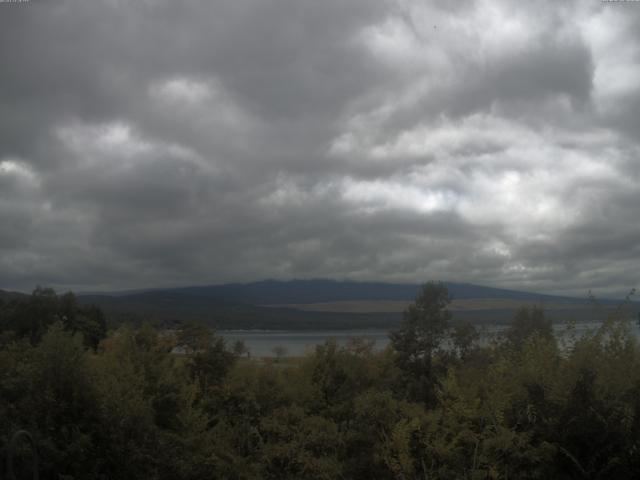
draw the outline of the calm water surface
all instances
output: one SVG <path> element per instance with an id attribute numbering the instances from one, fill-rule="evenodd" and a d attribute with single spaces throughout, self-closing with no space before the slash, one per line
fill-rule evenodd
<path id="1" fill-rule="evenodd" d="M 362 337 L 375 342 L 374 349 L 383 350 L 389 342 L 388 330 L 374 329 L 359 329 L 355 330 L 319 330 L 305 331 L 237 330 L 225 330 L 217 332 L 231 344 L 239 339 L 243 341 L 253 357 L 275 356 L 274 348 L 283 347 L 287 356 L 300 356 L 314 350 L 315 346 L 323 343 L 330 338 L 335 338 L 339 345 L 345 345 L 351 338 Z M 570 342 L 572 338 L 577 338 L 598 327 L 600 322 L 577 323 L 572 330 L 568 330 L 565 324 L 554 324 L 554 330 L 557 338 L 561 341 Z M 490 325 L 479 328 L 481 335 L 481 343 L 487 343 L 505 330 L 506 325 Z M 634 322 L 630 322 L 631 330 L 640 339 L 640 330 Z"/>

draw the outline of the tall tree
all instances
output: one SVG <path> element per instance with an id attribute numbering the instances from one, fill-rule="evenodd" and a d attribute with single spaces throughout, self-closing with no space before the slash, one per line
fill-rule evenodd
<path id="1" fill-rule="evenodd" d="M 540 306 L 530 306 L 526 307 L 522 307 L 516 312 L 512 323 L 506 333 L 506 337 L 509 343 L 514 347 L 521 348 L 525 341 L 533 335 L 537 335 L 542 338 L 551 341 L 554 339 L 552 323 L 550 319 L 545 318 L 544 309 Z"/>
<path id="2" fill-rule="evenodd" d="M 440 282 L 427 282 L 414 302 L 404 312 L 400 328 L 390 334 L 391 343 L 396 355 L 396 362 L 399 368 L 406 374 L 409 385 L 409 392 L 411 396 L 424 401 L 428 405 L 433 404 L 435 399 L 434 390 L 435 378 L 433 364 L 434 355 L 439 349 L 448 328 L 451 314 L 447 307 L 452 300 L 445 285 Z"/>

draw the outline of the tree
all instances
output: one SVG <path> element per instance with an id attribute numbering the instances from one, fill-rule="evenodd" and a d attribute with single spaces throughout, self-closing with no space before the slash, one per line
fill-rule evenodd
<path id="1" fill-rule="evenodd" d="M 100 341 L 106 337 L 107 329 L 107 324 L 106 319 L 102 311 L 96 305 L 91 305 L 80 307 L 75 296 L 72 292 L 68 292 L 58 297 L 59 306 L 57 315 L 64 324 L 65 329 L 73 333 L 80 332 L 84 339 L 84 344 L 89 347 L 96 349 Z"/>
<path id="2" fill-rule="evenodd" d="M 39 286 L 32 292 L 31 296 L 25 299 L 17 299 L 13 306 L 8 323 L 9 330 L 13 330 L 18 338 L 29 338 L 33 345 L 39 343 L 47 328 L 59 319 L 59 299 L 54 290 L 50 288 L 43 288 Z"/>
<path id="3" fill-rule="evenodd" d="M 183 327 L 178 333 L 178 338 L 177 342 L 180 347 L 184 348 L 186 354 L 192 354 L 203 351 L 209 348 L 213 341 L 214 337 L 213 331 L 204 325 L 193 322 L 185 325 Z"/>
<path id="4" fill-rule="evenodd" d="M 451 301 L 447 288 L 442 282 L 428 282 L 422 288 L 414 303 L 405 310 L 399 330 L 394 331 L 390 334 L 391 344 L 396 354 L 396 362 L 398 366 L 407 376 L 410 382 L 409 389 L 411 395 L 423 401 L 427 404 L 432 404 L 435 398 L 434 387 L 435 378 L 433 368 L 433 359 L 446 333 L 451 318 L 451 314 L 447 307 Z"/>
<path id="5" fill-rule="evenodd" d="M 279 362 L 282 358 L 286 356 L 288 352 L 286 347 L 278 345 L 279 346 L 273 346 L 272 351 L 276 357 L 276 361 Z"/>
<path id="6" fill-rule="evenodd" d="M 248 348 L 243 340 L 238 340 L 233 343 L 232 350 L 234 354 L 238 357 L 240 357 L 246 353 L 248 358 L 250 355 L 250 353 Z"/>
<path id="7" fill-rule="evenodd" d="M 31 424 L 28 428 L 37 440 L 42 461 L 40 474 L 42 478 L 56 478 L 96 478 L 93 471 L 96 467 L 95 457 L 99 454 L 92 433 L 96 431 L 99 424 L 98 411 L 99 398 L 89 368 L 89 359 L 79 334 L 73 334 L 66 330 L 62 322 L 55 322 L 42 337 L 40 343 L 32 350 L 33 354 L 31 368 L 32 391 L 30 396 L 23 400 L 28 407 L 27 416 Z"/>
<path id="8" fill-rule="evenodd" d="M 476 328 L 470 322 L 465 322 L 454 327 L 451 333 L 451 339 L 456 350 L 461 360 L 465 360 L 473 350 L 476 343 L 480 337 L 480 335 Z"/>
<path id="9" fill-rule="evenodd" d="M 38 344 L 49 327 L 57 321 L 61 322 L 65 330 L 74 333 L 78 332 L 82 334 L 85 345 L 95 349 L 100 341 L 106 337 L 107 329 L 106 319 L 102 311 L 95 305 L 79 306 L 74 293 L 68 292 L 59 296 L 53 289 L 37 287 L 30 296 L 12 299 L 2 310 L 0 317 L 0 330 L 4 331 L 3 338 L 28 338 L 33 345 Z"/>
<path id="10" fill-rule="evenodd" d="M 271 415 L 263 417 L 260 422 L 260 428 L 265 444 L 262 449 L 261 462 L 264 467 L 263 479 L 309 479 L 328 480 L 338 478 L 343 478 L 342 473 L 343 466 L 338 458 L 342 445 L 341 437 L 338 427 L 332 420 L 316 415 L 308 415 L 301 406 L 294 405 L 274 410 Z"/>
<path id="11" fill-rule="evenodd" d="M 192 323 L 185 326 L 178 334 L 178 345 L 182 347 L 189 358 L 187 366 L 192 378 L 199 385 L 201 393 L 205 394 L 209 388 L 220 384 L 237 359 L 237 355 L 232 351 L 227 350 L 224 339 L 205 326 L 196 323 Z"/>
<path id="12" fill-rule="evenodd" d="M 543 339 L 550 340 L 554 339 L 552 324 L 550 320 L 545 318 L 544 309 L 540 306 L 534 306 L 530 307 L 521 307 L 516 313 L 513 321 L 506 334 L 506 338 L 510 344 L 517 348 L 521 347 L 525 341 L 533 335 L 537 335 Z"/>

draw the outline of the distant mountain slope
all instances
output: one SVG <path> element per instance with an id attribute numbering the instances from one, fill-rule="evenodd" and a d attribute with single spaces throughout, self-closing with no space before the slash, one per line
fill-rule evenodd
<path id="1" fill-rule="evenodd" d="M 167 295 L 162 295 L 157 291 L 152 295 L 138 295 L 113 297 L 92 295 L 79 297 L 79 302 L 95 304 L 101 307 L 113 323 L 128 322 L 138 323 L 146 321 L 163 324 L 167 326 L 192 321 L 204 322 L 218 329 L 307 329 L 329 328 L 333 329 L 350 328 L 387 328 L 397 324 L 400 318 L 400 313 L 386 313 L 308 312 L 290 308 L 274 308 L 241 303 L 237 303 L 173 292 Z"/>
<path id="2" fill-rule="evenodd" d="M 294 280 L 288 281 L 266 280 L 260 282 L 187 287 L 129 292 L 116 292 L 103 295 L 133 299 L 158 299 L 194 297 L 226 302 L 256 305 L 273 304 L 295 304 L 356 300 L 414 300 L 421 287 L 421 284 L 397 284 L 377 282 L 359 282 L 324 280 Z M 458 299 L 483 298 L 542 301 L 583 301 L 578 299 L 474 285 L 465 283 L 444 282 L 453 298 Z"/>
<path id="3" fill-rule="evenodd" d="M 287 329 L 393 327 L 401 320 L 402 305 L 414 300 L 420 289 L 420 285 L 322 280 L 299 280 L 285 281 L 267 280 L 253 283 L 189 287 L 103 294 L 79 294 L 80 302 L 99 304 L 112 319 L 137 321 L 148 320 L 169 324 L 193 320 L 202 321 L 219 328 L 230 329 L 241 328 Z M 539 294 L 460 283 L 445 282 L 455 300 L 452 308 L 454 319 L 488 323 L 510 321 L 517 306 L 524 304 L 542 303 L 551 317 L 558 320 L 564 318 L 593 319 L 589 300 Z M 610 310 L 612 302 L 604 300 L 601 304 Z M 389 305 L 399 305 L 395 312 Z M 637 311 L 639 305 L 634 303 L 633 308 Z"/>
<path id="4" fill-rule="evenodd" d="M 14 299 L 23 298 L 27 297 L 27 295 L 22 293 L 9 291 L 1 290 L 0 291 L 0 300 L 5 301 L 13 300 Z"/>

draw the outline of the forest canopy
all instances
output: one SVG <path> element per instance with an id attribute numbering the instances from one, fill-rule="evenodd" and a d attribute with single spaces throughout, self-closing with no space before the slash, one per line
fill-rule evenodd
<path id="1" fill-rule="evenodd" d="M 627 321 L 612 316 L 591 333 L 564 341 L 555 338 L 542 309 L 521 309 L 504 335 L 481 343 L 473 325 L 449 325 L 448 293 L 442 284 L 428 282 L 405 314 L 385 351 L 376 351 L 371 343 L 358 338 L 343 346 L 329 340 L 302 358 L 247 358 L 242 345 L 230 345 L 204 325 L 188 324 L 176 330 L 121 326 L 108 332 L 100 309 L 78 306 L 72 294 L 59 295 L 48 289 L 38 289 L 29 297 L 4 301 L 0 306 L 0 454 L 6 459 L 12 434 L 22 428 L 31 433 L 38 447 L 40 478 L 89 479 L 332 479 L 639 478 L 640 466 L 640 349 Z M 12 453 L 18 479 L 30 475 L 30 451 L 23 444 Z"/>

